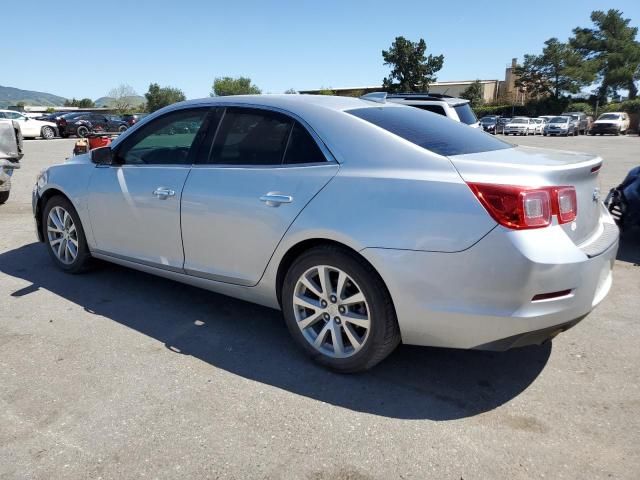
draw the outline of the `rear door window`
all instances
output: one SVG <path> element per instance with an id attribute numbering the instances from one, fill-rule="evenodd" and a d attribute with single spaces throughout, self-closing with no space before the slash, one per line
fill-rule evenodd
<path id="1" fill-rule="evenodd" d="M 284 158 L 284 164 L 300 164 L 319 163 L 326 162 L 326 159 L 320 148 L 309 132 L 299 123 L 296 121 L 291 133 Z"/>
<path id="2" fill-rule="evenodd" d="M 446 114 L 445 110 L 442 106 L 438 105 L 415 105 L 415 107 L 424 110 L 444 116 L 446 116 Z"/>
<path id="3" fill-rule="evenodd" d="M 280 113 L 267 110 L 236 107 L 228 107 L 223 117 L 215 138 L 209 163 L 221 165 L 259 166 L 282 165 L 285 150 L 293 125 L 293 120 L 285 115 Z"/>
<path id="4" fill-rule="evenodd" d="M 367 121 L 400 137 L 435 153 L 446 156 L 466 154 L 512 148 L 513 145 L 487 134 L 480 129 L 470 128 L 466 125 L 443 117 L 432 115 L 415 108 L 397 107 L 388 106 L 386 107 L 369 107 L 350 110 L 346 112 Z"/>

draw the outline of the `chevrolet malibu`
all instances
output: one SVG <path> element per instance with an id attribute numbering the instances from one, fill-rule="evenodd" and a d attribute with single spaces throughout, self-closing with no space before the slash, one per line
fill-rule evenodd
<path id="1" fill-rule="evenodd" d="M 342 372 L 365 370 L 385 358 L 401 342 L 414 345 L 499 350 L 543 342 L 581 321 L 606 295 L 611 285 L 611 271 L 618 244 L 618 229 L 599 199 L 598 175 L 603 159 L 592 155 L 514 146 L 478 130 L 433 113 L 385 101 L 384 95 L 368 99 L 297 95 L 210 98 L 176 104 L 149 115 L 107 146 L 42 171 L 32 194 L 37 231 L 56 266 L 72 274 L 85 270 L 94 257 L 281 310 L 295 342 L 319 363 Z M 187 124 L 195 128 L 172 128 Z"/>

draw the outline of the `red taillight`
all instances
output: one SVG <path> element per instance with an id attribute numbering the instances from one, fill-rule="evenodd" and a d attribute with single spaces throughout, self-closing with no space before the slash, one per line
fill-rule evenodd
<path id="1" fill-rule="evenodd" d="M 64 118 L 60 118 L 58 121 L 58 124 L 62 126 L 65 126 L 67 123 L 65 119 Z"/>
<path id="2" fill-rule="evenodd" d="M 557 202 L 557 211 L 553 213 L 557 214 L 559 223 L 565 223 L 572 222 L 577 217 L 577 198 L 575 188 L 571 187 L 561 187 L 554 189 Z"/>
<path id="3" fill-rule="evenodd" d="M 490 215 L 500 224 L 511 229 L 528 229 L 545 227 L 551 224 L 552 215 L 557 215 L 559 223 L 565 223 L 575 220 L 577 212 L 576 190 L 572 187 L 546 187 L 536 188 L 506 185 L 470 183 L 469 186 Z"/>

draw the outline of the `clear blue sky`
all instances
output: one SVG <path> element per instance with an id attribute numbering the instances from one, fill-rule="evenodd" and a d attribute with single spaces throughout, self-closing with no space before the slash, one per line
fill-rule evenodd
<path id="1" fill-rule="evenodd" d="M 589 15 L 593 9 L 618 8 L 636 25 L 640 25 L 640 1 L 544 0 L 517 2 L 459 0 L 431 2 L 407 0 L 398 3 L 387 1 L 305 1 L 107 0 L 103 2 L 67 0 L 62 2 L 2 0 L 1 13 L 4 45 L 0 54 L 0 85 L 47 92 L 67 97 L 97 99 L 122 82 L 129 84 L 141 95 L 146 91 L 150 82 L 180 87 L 190 99 L 207 96 L 215 76 L 248 76 L 266 93 L 280 93 L 289 88 L 299 89 L 373 85 L 379 84 L 389 69 L 382 64 L 381 50 L 388 48 L 395 37 L 401 35 L 415 41 L 421 37 L 427 41 L 428 53 L 445 54 L 444 68 L 438 74 L 438 80 L 501 79 L 511 58 L 539 52 L 545 39 L 555 36 L 565 41 L 574 26 L 590 26 Z"/>

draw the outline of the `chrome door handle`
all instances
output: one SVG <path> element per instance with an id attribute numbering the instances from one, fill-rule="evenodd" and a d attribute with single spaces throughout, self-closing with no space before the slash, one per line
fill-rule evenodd
<path id="1" fill-rule="evenodd" d="M 284 203 L 292 203 L 294 197 L 277 193 L 272 193 L 270 192 L 260 197 L 260 201 L 264 202 L 268 206 L 277 207 Z"/>
<path id="2" fill-rule="evenodd" d="M 158 199 L 164 200 L 168 198 L 168 197 L 172 197 L 175 196 L 175 191 L 164 187 L 158 187 L 157 189 L 153 191 L 153 195 L 158 197 Z"/>

